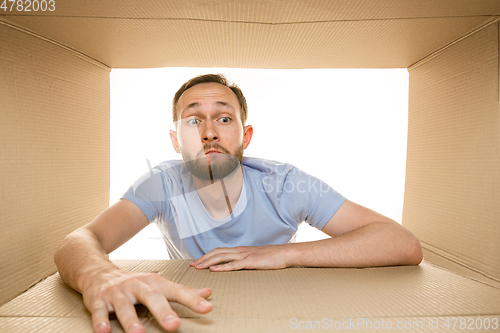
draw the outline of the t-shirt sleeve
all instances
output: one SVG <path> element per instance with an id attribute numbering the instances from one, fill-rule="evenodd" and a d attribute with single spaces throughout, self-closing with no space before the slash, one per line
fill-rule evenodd
<path id="1" fill-rule="evenodd" d="M 280 205 L 283 214 L 287 215 L 291 219 L 299 223 L 303 221 L 316 228 L 321 230 L 333 216 L 344 202 L 346 198 L 336 191 L 330 186 L 321 180 L 302 171 L 294 167 L 286 175 L 283 182 Z"/>
<path id="2" fill-rule="evenodd" d="M 134 182 L 127 191 L 123 194 L 121 198 L 133 202 L 146 216 L 150 223 L 154 222 L 158 219 L 167 218 L 170 216 L 162 216 L 170 214 L 170 209 L 166 205 L 168 204 L 166 186 L 167 186 L 165 177 L 162 172 L 156 169 L 152 169 L 151 171 L 146 173 Z"/>

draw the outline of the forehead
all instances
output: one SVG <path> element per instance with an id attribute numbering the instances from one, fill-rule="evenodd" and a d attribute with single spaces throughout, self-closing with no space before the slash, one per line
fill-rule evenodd
<path id="1" fill-rule="evenodd" d="M 177 108 L 180 111 L 184 110 L 188 106 L 193 103 L 199 103 L 201 106 L 206 105 L 212 105 L 218 102 L 224 102 L 232 106 L 236 110 L 240 109 L 238 98 L 231 89 L 220 84 L 211 82 L 212 83 L 204 83 L 198 84 L 186 90 L 181 96 L 178 101 Z"/>

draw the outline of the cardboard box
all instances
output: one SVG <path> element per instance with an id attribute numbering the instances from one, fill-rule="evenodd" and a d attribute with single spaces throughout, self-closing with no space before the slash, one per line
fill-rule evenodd
<path id="1" fill-rule="evenodd" d="M 131 260 L 126 261 L 116 260 L 119 266 L 129 271 L 155 272 L 173 281 L 196 288 L 210 287 L 214 290 L 210 300 L 215 306 L 209 314 L 201 315 L 175 303 L 170 304 L 182 319 L 179 332 L 285 332 L 306 330 L 365 331 L 370 332 L 394 330 L 431 332 L 460 331 L 460 325 L 475 329 L 489 325 L 492 331 L 499 331 L 493 328 L 500 317 L 500 289 L 470 279 L 426 263 L 416 266 L 355 269 L 325 268 L 292 268 L 270 271 L 241 271 L 217 273 L 190 267 L 190 260 L 148 261 Z M 49 332 L 92 331 L 91 320 L 80 295 L 68 287 L 56 273 L 0 308 L 0 326 L 7 332 Z M 149 332 L 164 332 L 144 306 L 136 306 L 140 319 Z M 116 318 L 112 316 L 113 332 L 123 332 Z"/>
<path id="2" fill-rule="evenodd" d="M 499 194 L 500 183 L 499 32 L 500 2 L 496 0 L 442 0 L 410 1 L 388 0 L 334 1 L 211 1 L 61 1 L 49 0 L 45 11 L 29 12 L 13 3 L 0 1 L 0 96 L 1 174 L 0 305 L 0 320 L 23 332 L 44 323 L 50 327 L 84 327 L 90 323 L 82 316 L 49 315 L 42 313 L 28 314 L 27 309 L 35 303 L 40 284 L 18 297 L 34 297 L 12 310 L 18 295 L 56 271 L 52 258 L 55 247 L 66 234 L 89 221 L 108 205 L 109 177 L 109 72 L 111 68 L 190 67 L 291 68 L 408 68 L 410 76 L 408 151 L 403 225 L 415 233 L 422 242 L 425 258 L 438 264 L 440 268 L 425 264 L 417 268 L 388 268 L 357 270 L 329 269 L 337 285 L 345 286 L 356 295 L 345 299 L 346 311 L 314 312 L 338 318 L 357 317 L 357 309 L 373 309 L 359 312 L 377 318 L 415 317 L 422 315 L 421 298 L 437 306 L 422 314 L 429 318 L 451 314 L 465 316 L 499 316 L 500 261 Z M 269 327 L 283 327 L 285 317 L 253 312 L 245 317 L 231 310 L 244 309 L 236 289 L 231 289 L 234 306 L 216 326 L 201 317 L 193 322 L 213 331 L 228 331 L 235 327 L 267 331 Z M 390 276 L 397 270 L 410 280 L 424 276 L 423 281 L 443 289 L 424 289 L 406 300 L 390 292 L 383 300 L 398 305 L 379 312 L 376 300 L 367 299 L 357 289 L 383 288 L 391 292 L 395 285 L 378 276 Z M 245 288 L 255 288 L 253 277 L 261 275 L 266 279 L 285 273 L 289 282 L 315 276 L 316 269 L 289 269 L 282 272 L 244 272 L 212 276 L 225 281 L 235 275 L 246 281 Z M 338 304 L 319 292 L 307 305 L 334 309 Z M 476 304 L 458 296 L 465 290 L 481 292 Z M 275 303 L 270 313 L 287 313 L 286 303 Z M 281 297 L 277 288 L 270 288 L 266 303 Z M 356 291 L 349 289 L 350 282 L 359 277 Z M 485 303 L 486 307 L 474 313 L 475 305 Z M 228 289 L 217 298 L 223 304 Z M 453 307 L 455 296 L 463 307 Z M 441 276 L 450 283 L 436 284 Z M 58 278 L 51 276 L 40 288 Z"/>

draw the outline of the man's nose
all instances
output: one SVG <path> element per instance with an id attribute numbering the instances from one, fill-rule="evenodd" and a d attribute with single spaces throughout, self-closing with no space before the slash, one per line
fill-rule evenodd
<path id="1" fill-rule="evenodd" d="M 200 134 L 203 142 L 207 142 L 218 141 L 219 139 L 218 133 L 216 128 L 211 120 L 208 120 L 204 122 L 204 126 L 202 126 L 201 132 Z"/>

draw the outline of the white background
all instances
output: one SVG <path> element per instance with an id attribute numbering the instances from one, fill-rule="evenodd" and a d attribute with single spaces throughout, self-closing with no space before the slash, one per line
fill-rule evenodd
<path id="1" fill-rule="evenodd" d="M 292 164 L 327 183 L 350 200 L 377 211 L 401 223 L 403 202 L 406 154 L 408 102 L 408 73 L 406 69 L 343 69 L 287 70 L 162 68 L 158 69 L 113 69 L 111 73 L 111 178 L 110 203 L 115 203 L 137 177 L 148 171 L 148 159 L 153 166 L 165 160 L 182 158 L 172 148 L 168 130 L 173 129 L 171 102 L 176 91 L 184 82 L 197 75 L 209 73 L 221 73 L 241 88 L 247 100 L 249 112 L 246 125 L 253 124 L 254 132 L 251 144 L 245 151 L 245 156 L 264 158 Z M 164 259 L 168 257 L 160 232 L 152 224 L 119 249 L 110 254 L 111 259 Z M 304 224 L 299 229 L 297 240 L 302 241 L 324 238 L 325 234 Z"/>

